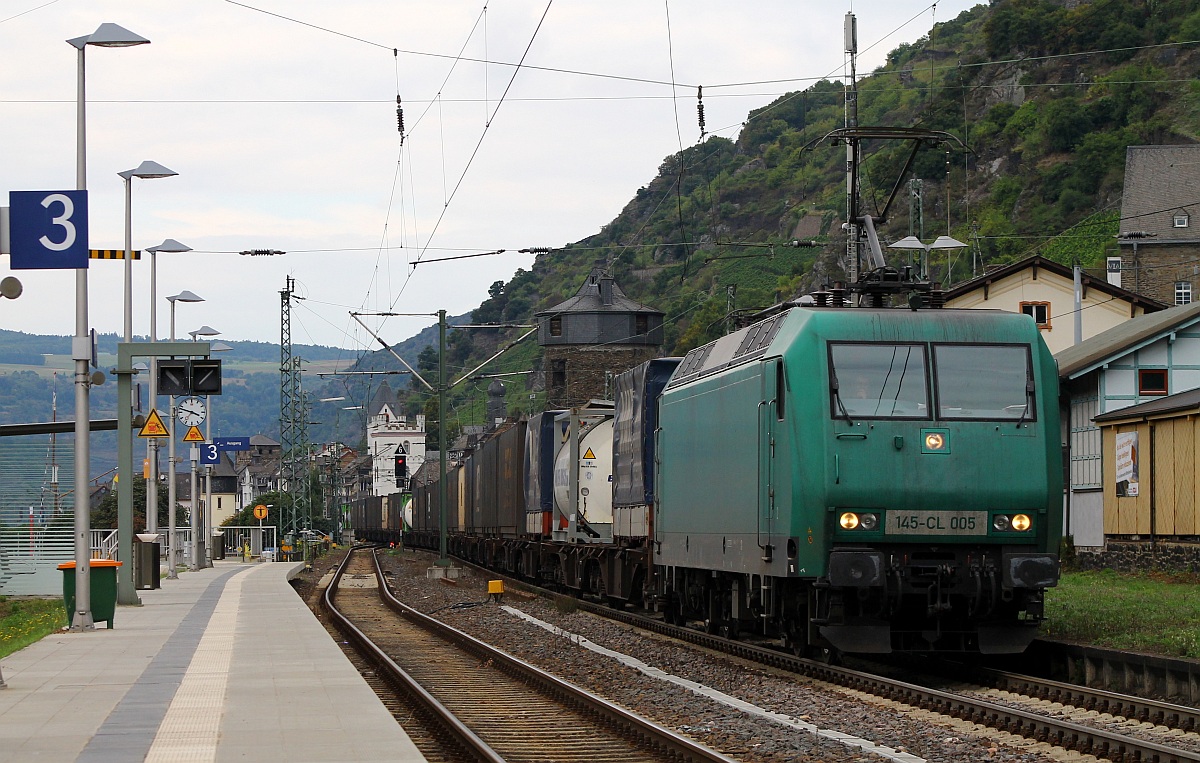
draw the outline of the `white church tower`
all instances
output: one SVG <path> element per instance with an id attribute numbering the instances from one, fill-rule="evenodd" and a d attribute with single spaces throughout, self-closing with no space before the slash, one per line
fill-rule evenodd
<path id="1" fill-rule="evenodd" d="M 385 381 L 380 386 L 370 404 L 367 421 L 367 446 L 372 459 L 372 473 L 373 495 L 386 496 L 406 489 L 403 479 L 398 487 L 396 471 L 396 455 L 404 455 L 409 478 L 425 460 L 425 416 L 420 414 L 410 418 L 399 413 L 400 407 L 395 394 Z"/>

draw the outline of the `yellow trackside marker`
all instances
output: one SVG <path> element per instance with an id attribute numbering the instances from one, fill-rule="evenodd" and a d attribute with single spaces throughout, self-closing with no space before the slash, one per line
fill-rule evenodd
<path id="1" fill-rule="evenodd" d="M 116 259 L 123 260 L 125 257 L 125 250 L 121 249 L 89 249 L 89 259 Z M 141 254 L 141 250 L 132 250 L 132 260 L 140 260 Z"/>
<path id="2" fill-rule="evenodd" d="M 582 457 L 582 459 L 597 459 L 593 452 L 590 446 Z"/>
<path id="3" fill-rule="evenodd" d="M 138 436 L 143 438 L 164 437 L 169 437 L 170 433 L 163 422 L 156 410 L 152 409 L 143 426 L 139 431 Z"/>
<path id="4" fill-rule="evenodd" d="M 204 442 L 204 436 L 196 426 L 191 426 L 183 439 L 186 442 Z"/>

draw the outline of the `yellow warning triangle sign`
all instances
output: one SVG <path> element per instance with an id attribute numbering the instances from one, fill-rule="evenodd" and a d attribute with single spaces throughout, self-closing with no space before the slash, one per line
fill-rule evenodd
<path id="1" fill-rule="evenodd" d="M 183 439 L 184 442 L 204 442 L 204 436 L 196 426 L 190 426 L 187 432 Z"/>
<path id="2" fill-rule="evenodd" d="M 582 459 L 597 459 L 593 452 L 590 446 L 582 457 Z"/>
<path id="3" fill-rule="evenodd" d="M 169 437 L 170 433 L 163 422 L 157 411 L 152 409 L 143 426 L 139 431 L 138 436 L 144 438 Z"/>

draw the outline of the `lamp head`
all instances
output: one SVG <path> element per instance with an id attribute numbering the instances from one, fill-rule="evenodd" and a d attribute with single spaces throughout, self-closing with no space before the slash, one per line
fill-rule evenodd
<path id="1" fill-rule="evenodd" d="M 213 352 L 221 352 L 230 351 L 234 349 L 233 347 L 223 342 L 216 342 L 211 344 L 209 349 L 210 353 Z"/>
<path id="2" fill-rule="evenodd" d="M 147 251 L 154 253 L 161 252 L 183 252 L 192 251 L 191 248 L 173 239 L 168 238 L 161 244 L 154 246 L 148 247 Z"/>
<path id="3" fill-rule="evenodd" d="M 920 241 L 916 236 L 908 236 L 888 245 L 889 248 L 896 249 L 919 249 L 924 250 L 928 248 L 925 244 Z"/>
<path id="4" fill-rule="evenodd" d="M 968 245 L 949 236 L 943 235 L 938 237 L 929 247 L 932 249 L 966 248 Z"/>
<path id="5" fill-rule="evenodd" d="M 214 336 L 219 335 L 222 333 L 207 325 L 203 325 L 202 327 L 193 331 L 187 333 L 192 336 L 194 340 L 198 337 L 203 336 Z"/>
<path id="6" fill-rule="evenodd" d="M 190 291 L 185 290 L 176 295 L 168 296 L 167 299 L 174 304 L 176 302 L 202 302 L 206 300 Z"/>
<path id="7" fill-rule="evenodd" d="M 160 178 L 174 176 L 179 174 L 154 161 L 146 160 L 141 163 L 137 168 L 120 172 L 117 174 L 128 181 L 132 177 L 145 178 L 143 179 Z"/>
<path id="8" fill-rule="evenodd" d="M 68 43 L 81 50 L 87 45 L 92 45 L 102 47 L 126 47 L 150 43 L 150 40 L 140 36 L 114 23 L 103 23 L 90 35 L 67 40 Z"/>

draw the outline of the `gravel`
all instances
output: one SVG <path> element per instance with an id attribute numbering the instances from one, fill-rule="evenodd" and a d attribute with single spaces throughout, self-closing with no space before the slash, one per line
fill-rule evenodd
<path id="1" fill-rule="evenodd" d="M 737 710 L 597 654 L 511 614 L 487 600 L 487 578 L 465 568 L 455 582 L 428 579 L 429 556 L 407 551 L 381 556 L 397 597 L 407 604 L 574 683 L 693 738 L 729 756 L 746 762 L 912 760 L 901 753 L 934 762 L 985 761 L 1029 763 L 1067 759 L 1063 751 L 802 677 L 786 674 L 645 632 L 544 599 L 509 591 L 502 603 L 602 646 L 635 658 L 651 666 L 816 728 L 860 737 L 894 752 L 888 757 Z"/>

